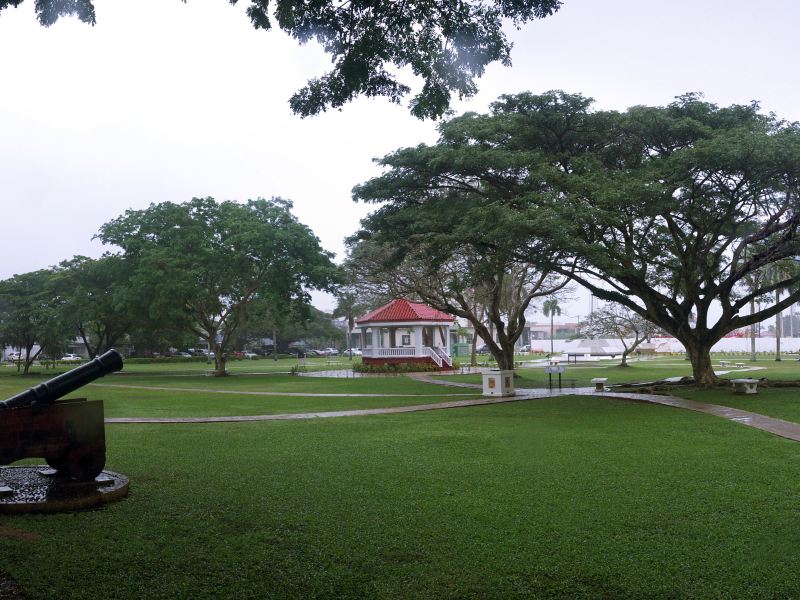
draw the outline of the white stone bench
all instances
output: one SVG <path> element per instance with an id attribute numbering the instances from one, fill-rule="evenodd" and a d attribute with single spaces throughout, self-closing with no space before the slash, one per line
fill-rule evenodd
<path id="1" fill-rule="evenodd" d="M 730 381 L 733 385 L 734 393 L 743 394 L 756 394 L 759 380 L 753 379 L 734 379 Z"/>
<path id="2" fill-rule="evenodd" d="M 600 392 L 604 391 L 605 389 L 605 383 L 607 380 L 607 378 L 592 378 L 594 379 L 590 379 L 591 383 L 595 384 L 595 391 Z"/>
<path id="3" fill-rule="evenodd" d="M 719 360 L 720 364 L 722 367 L 726 367 L 730 366 L 731 362 L 726 360 Z"/>
<path id="4" fill-rule="evenodd" d="M 746 367 L 746 363 L 742 362 L 736 362 L 735 365 L 735 367 L 740 368 L 744 368 Z"/>

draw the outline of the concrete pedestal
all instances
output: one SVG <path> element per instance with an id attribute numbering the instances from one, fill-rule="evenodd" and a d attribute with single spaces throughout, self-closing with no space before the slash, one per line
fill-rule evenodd
<path id="1" fill-rule="evenodd" d="M 514 370 L 504 370 L 495 369 L 483 374 L 483 396 L 511 396 L 515 395 L 514 380 Z"/>

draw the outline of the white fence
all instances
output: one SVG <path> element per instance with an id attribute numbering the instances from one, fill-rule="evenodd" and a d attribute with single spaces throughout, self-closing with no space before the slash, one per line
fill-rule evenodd
<path id="1" fill-rule="evenodd" d="M 751 338 L 724 338 L 712 347 L 712 352 L 751 352 Z M 663 353 L 681 353 L 686 351 L 679 341 L 673 338 L 655 338 L 652 342 L 656 348 L 656 352 Z M 577 352 L 586 344 L 580 340 L 554 340 L 554 352 L 558 353 Z M 781 352 L 800 352 L 800 337 L 781 337 Z M 772 337 L 756 338 L 756 352 L 774 352 L 776 347 L 776 339 Z M 594 340 L 595 344 L 599 341 L 607 349 L 622 352 L 622 345 L 618 339 L 609 338 L 600 340 Z M 550 340 L 532 340 L 530 349 L 546 352 L 550 351 Z"/>

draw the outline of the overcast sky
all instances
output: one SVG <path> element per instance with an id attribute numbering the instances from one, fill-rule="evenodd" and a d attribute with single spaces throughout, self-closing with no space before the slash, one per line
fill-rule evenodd
<path id="1" fill-rule="evenodd" d="M 48 28 L 39 27 L 34 15 L 34 0 L 28 0 L 0 13 L 0 243 L 0 278 L 53 265 L 77 254 L 99 256 L 105 249 L 91 239 L 101 225 L 130 208 L 141 209 L 156 201 L 184 202 L 195 196 L 212 196 L 219 200 L 279 196 L 293 200 L 296 214 L 341 260 L 344 237 L 353 232 L 369 207 L 352 203 L 349 190 L 356 184 L 380 173 L 371 160 L 401 147 L 436 141 L 435 123 L 411 118 L 406 105 L 393 105 L 384 100 L 364 99 L 317 117 L 302 119 L 291 114 L 287 99 L 310 78 L 327 71 L 330 61 L 314 43 L 302 47 L 279 31 L 255 31 L 244 13 L 245 1 L 235 8 L 221 0 L 96 0 L 97 24 L 95 28 L 67 18 Z M 800 120 L 800 51 L 796 31 L 800 13 L 796 0 L 566 0 L 557 15 L 508 32 L 515 44 L 512 68 L 493 65 L 479 82 L 480 93 L 470 101 L 455 103 L 455 111 L 483 111 L 499 94 L 560 89 L 595 97 L 598 108 L 623 110 L 634 104 L 664 105 L 685 91 L 703 91 L 708 100 L 724 105 L 759 100 L 763 108 L 789 120 Z M 319 308 L 331 309 L 330 299 L 314 297 Z M 567 311 L 572 316 L 589 311 L 576 304 Z"/>

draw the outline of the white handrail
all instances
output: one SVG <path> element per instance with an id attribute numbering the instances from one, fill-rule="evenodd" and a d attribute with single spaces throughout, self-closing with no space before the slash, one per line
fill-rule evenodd
<path id="1" fill-rule="evenodd" d="M 429 357 L 440 367 L 442 366 L 442 358 L 441 358 L 436 350 L 432 348 L 427 348 Z"/>
<path id="2" fill-rule="evenodd" d="M 437 347 L 433 347 L 433 351 L 442 359 L 440 360 L 448 366 L 452 366 L 452 361 L 449 355 L 441 348 Z"/>

